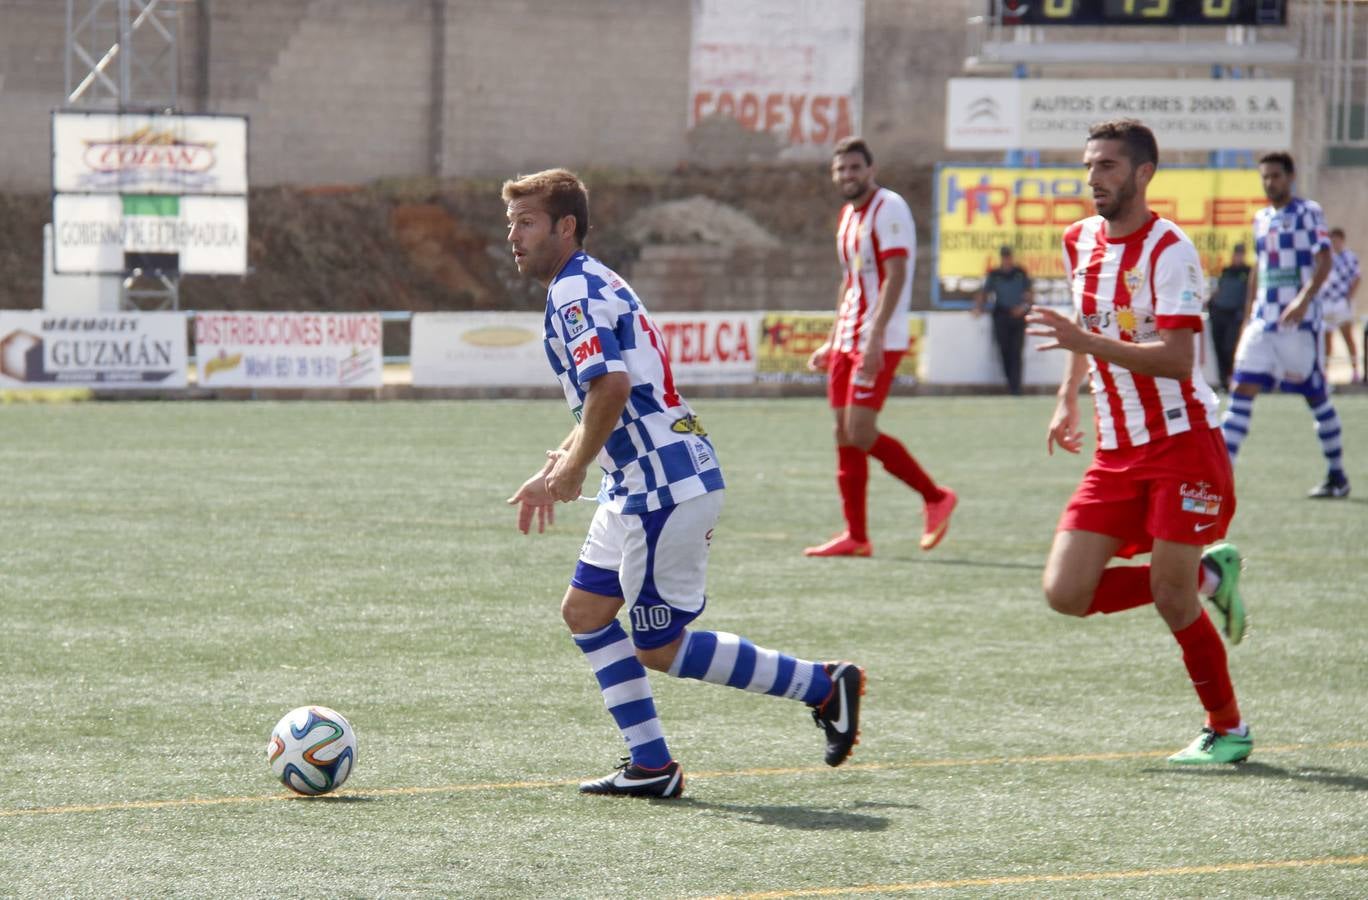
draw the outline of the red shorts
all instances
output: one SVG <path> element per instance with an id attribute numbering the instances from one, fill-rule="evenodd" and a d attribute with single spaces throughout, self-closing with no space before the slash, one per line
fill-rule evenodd
<path id="1" fill-rule="evenodd" d="M 898 365 L 906 350 L 885 350 L 883 364 L 873 385 L 858 383 L 852 377 L 863 357 L 863 353 L 855 352 L 848 353 L 833 351 L 828 356 L 828 397 L 831 408 L 854 406 L 871 408 L 877 411 L 881 409 L 891 389 Z"/>
<path id="2" fill-rule="evenodd" d="M 1089 531 L 1119 538 L 1124 543 L 1116 555 L 1127 558 L 1151 551 L 1155 539 L 1202 546 L 1224 538 L 1236 507 L 1232 469 L 1220 429 L 1204 429 L 1158 440 L 1138 447 L 1098 451 L 1061 517 L 1058 531 Z"/>

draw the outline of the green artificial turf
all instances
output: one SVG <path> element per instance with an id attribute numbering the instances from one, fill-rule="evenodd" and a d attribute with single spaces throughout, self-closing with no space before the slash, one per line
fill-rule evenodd
<path id="1" fill-rule="evenodd" d="M 550 534 L 521 536 L 504 501 L 572 424 L 560 402 L 98 403 L 0 408 L 0 896 L 691 897 L 744 892 L 1021 897 L 1365 896 L 1368 891 L 1368 396 L 1340 396 L 1347 460 L 1359 496 L 1334 503 L 1302 499 L 1323 472 L 1309 414 L 1295 397 L 1261 397 L 1238 473 L 1239 509 L 1231 536 L 1245 551 L 1250 636 L 1230 653 L 1234 681 L 1257 744 L 1249 764 L 1212 771 L 1173 770 L 1162 759 L 1194 737 L 1203 720 L 1174 642 L 1152 609 L 1078 621 L 1050 613 L 1039 593 L 1040 569 L 1058 516 L 1087 459 L 1044 454 L 1049 398 L 894 398 L 880 421 L 962 498 L 945 542 L 931 554 L 919 551 L 920 500 L 874 465 L 871 478 L 872 559 L 805 560 L 800 550 L 840 529 L 828 411 L 820 399 L 697 401 L 728 476 L 727 506 L 713 543 L 708 609 L 699 624 L 808 658 L 851 658 L 869 669 L 862 744 L 844 769 L 823 766 L 820 735 L 799 703 L 653 675 L 660 715 L 689 782 L 679 803 L 580 798 L 573 783 L 608 772 L 624 749 L 583 659 L 567 637 L 557 608 L 593 506 L 563 506 Z M 286 710 L 311 702 L 338 708 L 357 727 L 360 758 L 350 782 L 333 798 L 291 799 L 271 775 L 263 752 L 271 727 Z"/>

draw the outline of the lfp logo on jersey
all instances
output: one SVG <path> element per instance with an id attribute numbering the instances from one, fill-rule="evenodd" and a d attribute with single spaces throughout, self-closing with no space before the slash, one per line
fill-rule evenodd
<path id="1" fill-rule="evenodd" d="M 588 327 L 588 321 L 580 303 L 573 303 L 561 310 L 561 316 L 565 325 L 567 335 L 567 339 L 572 339 L 583 333 Z"/>

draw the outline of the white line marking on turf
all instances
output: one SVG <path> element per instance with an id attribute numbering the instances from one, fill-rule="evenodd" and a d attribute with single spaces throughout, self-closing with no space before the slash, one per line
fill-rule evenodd
<path id="1" fill-rule="evenodd" d="M 267 795 L 111 802 L 96 804 L 0 809 L 0 818 L 13 817 L 248 804 L 286 801 L 327 803 L 350 797 L 369 798 L 552 788 L 578 785 L 581 779 L 567 780 L 538 780 L 401 787 L 348 791 L 317 797 L 303 797 L 283 792 Z M 1170 755 L 1171 749 L 1081 754 L 1057 754 L 1010 757 L 918 759 L 888 762 L 847 763 L 841 771 L 885 771 L 925 768 L 953 768 L 1121 761 L 1160 758 Z M 817 766 L 757 768 L 725 771 L 701 771 L 688 774 L 691 779 L 712 779 L 785 775 L 805 775 L 831 772 L 830 766 Z M 1310 750 L 1323 751 L 1366 749 L 1368 741 L 1346 741 L 1326 744 L 1293 744 L 1256 748 L 1259 755 L 1291 753 Z"/>
<path id="2" fill-rule="evenodd" d="M 1256 862 L 1235 862 L 1188 866 L 1097 872 L 991 876 L 948 880 L 784 890 L 739 894 L 715 895 L 702 900 L 786 900 L 790 898 L 880 893 L 907 893 L 932 890 L 1035 884 L 1116 880 L 1133 880 L 1163 877 L 1235 873 L 1268 870 L 1319 867 L 1344 867 L 1368 864 L 1367 855 Z"/>

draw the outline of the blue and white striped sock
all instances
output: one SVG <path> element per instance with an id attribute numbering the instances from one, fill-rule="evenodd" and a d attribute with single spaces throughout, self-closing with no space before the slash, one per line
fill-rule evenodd
<path id="1" fill-rule="evenodd" d="M 831 692 L 832 682 L 822 663 L 801 660 L 789 655 L 757 646 L 750 641 L 731 633 L 691 630 L 686 632 L 684 642 L 677 653 L 669 672 L 672 676 L 693 679 L 791 699 L 798 699 L 807 704 L 822 703 Z"/>
<path id="2" fill-rule="evenodd" d="M 592 633 L 571 635 L 576 644 L 586 655 L 600 687 L 607 707 L 617 724 L 628 747 L 633 764 L 652 769 L 664 767 L 670 763 L 671 757 L 654 705 L 652 693 L 645 668 L 637 658 L 631 640 L 616 618 L 607 626 Z"/>
<path id="3" fill-rule="evenodd" d="M 1342 460 L 1341 425 L 1337 413 L 1327 393 L 1321 392 L 1313 396 L 1308 396 L 1306 400 L 1316 421 L 1316 432 L 1331 475 L 1343 477 L 1344 473 Z"/>
<path id="4" fill-rule="evenodd" d="M 1229 406 L 1224 414 L 1221 424 L 1223 436 L 1231 462 L 1234 463 L 1244 440 L 1248 434 L 1252 412 L 1254 397 L 1231 393 Z"/>

